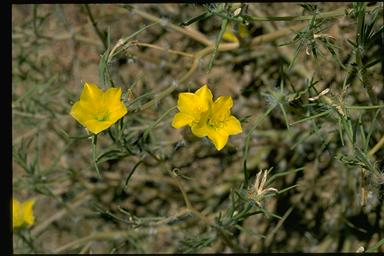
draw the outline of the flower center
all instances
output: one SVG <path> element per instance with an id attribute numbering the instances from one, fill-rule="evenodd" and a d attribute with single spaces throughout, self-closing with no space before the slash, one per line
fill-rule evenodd
<path id="1" fill-rule="evenodd" d="M 200 115 L 199 119 L 195 119 L 193 122 L 194 125 L 198 125 L 203 126 L 205 125 L 211 128 L 212 129 L 218 130 L 223 129 L 228 118 L 229 117 L 224 114 L 222 114 L 218 115 L 217 113 L 213 113 L 211 109 L 207 110 L 207 111 L 200 113 Z"/>
<path id="2" fill-rule="evenodd" d="M 106 121 L 109 120 L 109 115 L 110 115 L 109 111 L 105 110 L 104 111 L 100 111 L 96 114 L 95 119 L 100 122 Z"/>
<path id="3" fill-rule="evenodd" d="M 224 122 L 225 124 L 226 118 L 223 116 L 214 116 L 211 112 L 207 119 L 207 125 L 212 128 L 217 129 L 215 130 L 222 129 L 224 126 Z"/>
<path id="4" fill-rule="evenodd" d="M 213 119 L 208 119 L 208 126 L 215 129 L 220 129 L 224 127 L 224 121 L 217 120 Z"/>

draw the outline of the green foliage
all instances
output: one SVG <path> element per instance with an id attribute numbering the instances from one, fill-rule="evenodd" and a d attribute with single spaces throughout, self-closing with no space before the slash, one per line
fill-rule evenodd
<path id="1" fill-rule="evenodd" d="M 16 197 L 36 197 L 35 226 L 14 233 L 14 253 L 155 253 L 282 252 L 355 252 L 361 245 L 368 252 L 383 252 L 383 164 L 384 154 L 383 75 L 383 38 L 382 3 L 337 3 L 300 4 L 286 3 L 212 3 L 203 5 L 169 4 L 162 7 L 147 5 L 13 5 L 12 48 L 12 70 L 13 192 Z M 219 151 L 207 140 L 196 137 L 186 129 L 174 129 L 171 124 L 176 111 L 178 93 L 192 91 L 208 83 L 215 95 L 230 95 L 233 99 L 233 113 L 241 122 L 243 134 L 231 137 L 224 149 Z M 99 84 L 103 88 L 122 87 L 122 100 L 129 113 L 106 130 L 96 135 L 92 134 L 69 115 L 70 108 L 80 96 L 82 84 L 87 81 Z M 236 44 L 222 42 L 223 35 L 228 25 L 246 24 L 250 36 Z"/>

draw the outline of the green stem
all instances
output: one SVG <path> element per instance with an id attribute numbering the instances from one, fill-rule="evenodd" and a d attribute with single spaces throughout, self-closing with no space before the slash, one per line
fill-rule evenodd
<path id="1" fill-rule="evenodd" d="M 297 121 L 290 124 L 290 126 L 292 126 L 299 123 L 307 121 L 313 119 L 329 114 L 331 111 L 332 110 L 329 110 L 322 112 L 318 114 L 305 118 Z"/>
<path id="2" fill-rule="evenodd" d="M 219 33 L 217 37 L 215 45 L 212 56 L 211 57 L 208 67 L 208 71 L 209 73 L 213 65 L 217 52 L 219 45 L 222 39 L 224 33 L 228 24 L 228 20 L 229 19 L 225 18 L 222 23 L 220 32 Z"/>
<path id="3" fill-rule="evenodd" d="M 146 133 L 150 132 L 148 131 L 156 127 L 161 121 L 165 117 L 172 111 L 177 108 L 175 107 L 177 106 L 174 106 L 172 107 L 165 112 L 152 124 L 147 128 L 145 133 Z"/>
<path id="4" fill-rule="evenodd" d="M 136 163 L 132 169 L 132 170 L 126 179 L 124 186 L 124 188 L 127 188 L 128 183 L 130 179 L 138 167 L 143 163 L 144 157 L 142 158 Z"/>
<path id="5" fill-rule="evenodd" d="M 158 125 L 161 121 L 165 117 L 172 111 L 177 107 L 175 106 L 173 106 L 164 113 L 152 124 L 147 128 L 145 130 L 143 136 L 144 139 L 146 139 L 150 131 Z"/>
<path id="6" fill-rule="evenodd" d="M 378 250 L 380 247 L 380 246 L 384 245 L 384 239 L 381 239 L 381 240 L 371 247 L 366 250 L 366 252 L 378 252 Z"/>
<path id="7" fill-rule="evenodd" d="M 102 178 L 100 174 L 100 172 L 97 164 L 96 153 L 97 136 L 97 134 L 94 134 L 92 137 L 92 157 L 94 164 L 97 174 L 100 179 Z"/>
<path id="8" fill-rule="evenodd" d="M 160 101 L 163 98 L 167 96 L 173 92 L 177 87 L 177 83 L 176 83 L 174 84 L 173 84 L 169 87 L 165 89 L 165 90 L 161 92 L 157 95 L 156 94 L 155 98 L 146 103 L 139 108 L 138 107 L 138 111 L 142 111 L 154 105 Z"/>
<path id="9" fill-rule="evenodd" d="M 88 5 L 89 4 L 85 4 L 84 6 L 87 13 L 91 21 L 92 25 L 94 28 L 97 34 L 102 42 L 105 49 L 107 49 L 108 48 L 107 43 L 107 39 L 103 34 L 98 27 L 96 22 Z"/>
<path id="10" fill-rule="evenodd" d="M 127 37 L 120 39 L 118 42 L 111 51 L 108 57 L 108 62 L 110 62 L 114 56 L 115 56 L 127 48 L 122 47 L 125 46 L 128 42 L 128 41 L 132 39 L 136 36 L 150 27 L 154 25 L 159 24 L 159 22 L 155 22 L 145 26 L 137 31 L 133 33 Z"/>

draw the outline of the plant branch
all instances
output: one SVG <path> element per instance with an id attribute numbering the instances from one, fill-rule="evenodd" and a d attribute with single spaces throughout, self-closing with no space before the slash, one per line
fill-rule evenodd
<path id="1" fill-rule="evenodd" d="M 127 237 L 133 232 L 131 231 L 112 231 L 108 232 L 101 232 L 93 234 L 87 236 L 71 242 L 60 247 L 53 252 L 54 253 L 56 254 L 61 253 L 67 250 L 72 248 L 73 249 L 78 247 L 83 244 L 93 240 L 107 240 L 105 239 L 115 240 Z"/>
<path id="2" fill-rule="evenodd" d="M 384 144 L 384 134 L 379 141 L 368 153 L 369 156 L 373 156 Z"/>
<path id="3" fill-rule="evenodd" d="M 257 16 L 245 16 L 246 19 L 253 21 L 300 21 L 311 20 L 313 19 L 313 15 L 304 15 L 302 16 L 263 16 L 265 17 Z M 347 15 L 345 14 L 347 13 L 351 13 L 353 9 L 349 8 L 351 9 L 339 8 L 341 9 L 333 10 L 335 11 L 324 12 L 317 15 L 317 18 L 324 18 L 322 19 L 330 18 L 334 18 Z M 367 11 L 370 11 L 374 9 L 378 7 L 376 6 L 372 6 L 367 8 L 366 7 Z"/>
<path id="4" fill-rule="evenodd" d="M 88 4 L 85 4 L 84 6 L 87 14 L 89 17 L 91 21 L 92 25 L 94 28 L 96 32 L 103 44 L 105 50 L 106 49 L 108 48 L 107 41 L 106 37 L 103 34 L 98 27 L 96 22 L 90 9 Z"/>
<path id="5" fill-rule="evenodd" d="M 225 232 L 225 230 L 221 227 L 217 225 L 211 223 L 211 221 L 205 216 L 195 209 L 192 205 L 182 184 L 176 172 L 172 171 L 166 166 L 165 167 L 171 176 L 176 182 L 183 196 L 184 201 L 186 205 L 190 212 L 194 214 L 208 226 L 210 226 L 216 229 L 223 240 L 234 252 L 240 252 L 244 254 L 245 250 L 237 244 L 232 241 Z"/>

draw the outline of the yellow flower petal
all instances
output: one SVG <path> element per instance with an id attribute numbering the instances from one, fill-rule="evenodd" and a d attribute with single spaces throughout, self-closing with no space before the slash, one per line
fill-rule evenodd
<path id="1" fill-rule="evenodd" d="M 198 103 L 201 112 L 207 111 L 211 106 L 213 102 L 212 100 L 213 96 L 212 93 L 206 84 L 205 85 L 198 89 L 195 93 L 198 97 L 199 100 Z M 195 103 L 196 105 L 196 102 Z"/>
<path id="2" fill-rule="evenodd" d="M 174 117 L 172 122 L 172 126 L 175 128 L 179 128 L 185 126 L 185 125 L 189 125 L 193 122 L 194 118 L 193 116 L 186 114 L 182 112 L 178 112 L 180 113 L 176 113 Z"/>
<path id="3" fill-rule="evenodd" d="M 246 38 L 250 36 L 250 33 L 246 25 L 240 23 L 239 26 L 239 34 L 241 38 Z"/>
<path id="4" fill-rule="evenodd" d="M 184 112 L 191 115 L 196 116 L 194 117 L 198 118 L 199 113 L 207 111 L 212 103 L 212 94 L 207 85 L 205 85 L 200 88 L 194 93 L 181 93 L 179 94 L 178 103 L 178 108 L 180 112 Z"/>
<path id="5" fill-rule="evenodd" d="M 105 130 L 110 127 L 114 123 L 107 121 L 100 121 L 92 119 L 86 121 L 84 126 L 90 131 L 95 134 L 97 134 L 104 130 Z"/>
<path id="6" fill-rule="evenodd" d="M 230 109 L 232 108 L 233 104 L 232 98 L 229 96 L 220 96 L 214 103 L 212 109 L 212 119 L 215 121 L 223 121 L 229 117 L 230 115 Z"/>
<path id="7" fill-rule="evenodd" d="M 195 123 L 192 127 L 191 125 L 191 130 L 193 134 L 199 137 L 203 137 L 208 135 L 209 129 L 211 129 L 208 125 L 208 120 L 211 112 L 207 111 L 203 113 L 202 113 L 201 117 L 198 123 Z"/>
<path id="8" fill-rule="evenodd" d="M 226 144 L 228 140 L 228 134 L 221 130 L 209 129 L 208 132 L 208 137 L 213 143 L 216 148 L 216 149 L 220 151 Z"/>
<path id="9" fill-rule="evenodd" d="M 231 42 L 239 42 L 238 38 L 230 31 L 225 31 L 223 35 L 223 39 Z"/>
<path id="10" fill-rule="evenodd" d="M 23 203 L 23 214 L 24 222 L 29 225 L 35 224 L 34 223 L 35 218 L 34 220 L 33 210 L 33 206 L 35 202 L 35 200 L 31 199 L 26 201 Z"/>
<path id="11" fill-rule="evenodd" d="M 229 135 L 233 135 L 241 133 L 242 131 L 241 125 L 239 120 L 234 116 L 230 116 L 225 122 L 223 127 L 222 129 Z"/>
<path id="12" fill-rule="evenodd" d="M 120 97 L 121 99 L 122 92 L 121 88 L 109 88 L 103 95 L 103 102 L 107 107 L 110 103 L 111 104 L 120 102 Z"/>
<path id="13" fill-rule="evenodd" d="M 213 107 L 213 111 L 216 112 L 223 109 L 227 111 L 228 111 L 232 108 L 233 104 L 233 100 L 232 100 L 231 96 L 219 96 L 214 103 Z"/>
<path id="14" fill-rule="evenodd" d="M 80 97 L 80 100 L 85 103 L 93 103 L 101 100 L 103 94 L 102 90 L 98 88 L 95 84 L 89 83 L 85 83 L 82 93 Z"/>
<path id="15" fill-rule="evenodd" d="M 180 112 L 184 112 L 188 114 L 194 115 L 196 111 L 196 107 L 198 100 L 198 96 L 193 93 L 180 93 L 178 99 L 177 106 Z"/>
<path id="16" fill-rule="evenodd" d="M 112 107 L 112 105 L 108 107 L 109 109 L 109 117 L 108 121 L 114 123 L 116 122 L 124 116 L 128 111 L 125 105 L 121 102 L 116 102 Z"/>
<path id="17" fill-rule="evenodd" d="M 78 101 L 72 106 L 71 110 L 70 115 L 78 121 L 81 125 L 86 126 L 86 121 L 94 118 L 94 114 L 92 114 L 91 110 L 87 108 L 84 107 L 81 101 Z"/>
<path id="18" fill-rule="evenodd" d="M 20 202 L 18 200 L 14 199 L 12 201 L 13 207 L 12 211 L 13 215 L 13 228 L 19 227 L 23 225 L 24 219 L 23 220 L 22 206 Z"/>
<path id="19" fill-rule="evenodd" d="M 12 200 L 13 206 L 13 228 L 17 228 L 22 226 L 26 224 L 30 225 L 34 224 L 35 218 L 34 220 L 33 210 L 33 206 L 36 200 L 32 199 L 28 200 L 23 203 L 19 202 L 16 198 Z"/>
<path id="20" fill-rule="evenodd" d="M 190 125 L 192 133 L 198 137 L 208 136 L 218 150 L 221 150 L 227 143 L 229 135 L 234 135 L 240 133 L 242 130 L 240 122 L 233 115 L 232 117 L 230 111 L 233 105 L 232 97 L 228 96 L 220 96 L 214 103 L 212 100 L 213 96 L 207 85 L 204 85 L 194 93 L 180 93 L 177 106 L 180 112 L 175 115 L 173 119 L 172 126 L 176 128 L 179 128 L 186 125 Z"/>
<path id="21" fill-rule="evenodd" d="M 121 99 L 122 92 L 121 88 L 110 88 L 105 92 L 101 91 L 95 84 L 86 83 L 84 87 L 79 101 L 72 106 L 70 113 L 77 121 L 93 133 L 97 134 L 102 131 L 108 128 L 125 115 L 128 111 Z"/>
<path id="22" fill-rule="evenodd" d="M 199 137 L 204 137 L 208 135 L 209 131 L 210 128 L 206 125 L 195 125 L 191 127 L 191 130 L 193 134 Z"/>

